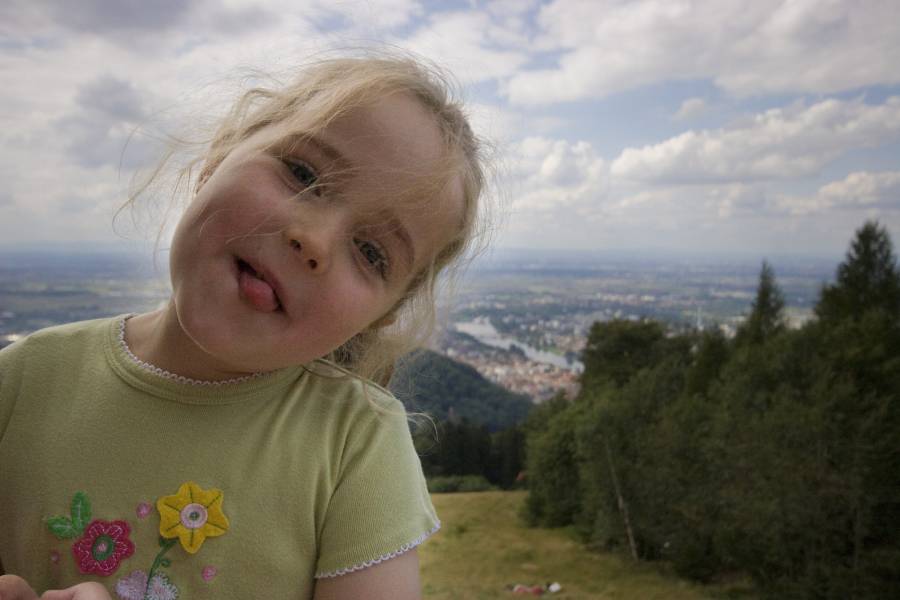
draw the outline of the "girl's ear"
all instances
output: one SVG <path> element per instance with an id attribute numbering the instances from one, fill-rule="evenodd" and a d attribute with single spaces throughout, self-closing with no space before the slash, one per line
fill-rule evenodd
<path id="1" fill-rule="evenodd" d="M 205 183 L 210 177 L 215 169 L 208 163 L 206 163 L 201 170 L 200 174 L 194 189 L 195 196 L 200 190 Z"/>
<path id="2" fill-rule="evenodd" d="M 194 190 L 195 194 L 199 192 L 202 187 L 215 171 L 225 158 L 223 157 L 217 157 L 215 162 L 208 160 L 203 164 L 196 184 Z"/>
<path id="3" fill-rule="evenodd" d="M 391 312 L 371 324 L 370 329 L 375 330 L 388 326 L 392 325 L 396 320 L 396 315 L 392 312 Z"/>

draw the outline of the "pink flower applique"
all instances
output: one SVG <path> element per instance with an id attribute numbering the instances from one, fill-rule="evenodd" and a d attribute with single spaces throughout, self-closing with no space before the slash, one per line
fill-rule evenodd
<path id="1" fill-rule="evenodd" d="M 134 553 L 134 545 L 129 538 L 130 528 L 125 521 L 118 520 L 109 522 L 101 520 L 94 520 L 85 528 L 83 536 L 73 544 L 72 548 L 79 570 L 84 574 L 94 573 L 105 577 L 116 571 L 121 561 Z"/>
<path id="2" fill-rule="evenodd" d="M 159 573 L 153 575 L 148 587 L 147 582 L 147 573 L 141 570 L 137 570 L 119 580 L 116 585 L 117 596 L 122 600 L 177 600 L 179 593 L 177 587 L 172 583 L 165 574 Z"/>
<path id="3" fill-rule="evenodd" d="M 204 567 L 201 574 L 202 578 L 205 582 L 210 582 L 217 574 L 217 568 L 211 565 L 207 565 L 209 566 Z"/>
<path id="4" fill-rule="evenodd" d="M 145 502 L 140 502 L 135 509 L 136 515 L 139 519 L 144 519 L 151 513 L 152 507 L 149 503 Z"/>
<path id="5" fill-rule="evenodd" d="M 116 585 L 116 592 L 119 598 L 126 600 L 143 600 L 147 585 L 147 574 L 141 570 L 136 570 L 127 576 L 119 580 Z"/>

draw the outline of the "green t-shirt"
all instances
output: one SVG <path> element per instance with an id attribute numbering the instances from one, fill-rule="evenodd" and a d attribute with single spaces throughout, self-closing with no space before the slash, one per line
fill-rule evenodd
<path id="1" fill-rule="evenodd" d="M 114 597 L 142 599 L 146 587 L 150 598 L 311 598 L 316 577 L 335 576 L 374 564 L 415 547 L 439 527 L 413 445 L 402 404 L 386 391 L 322 360 L 224 385 L 183 382 L 153 372 L 130 356 L 122 340 L 122 317 L 60 326 L 38 332 L 0 351 L 0 564 L 5 572 L 23 576 L 39 593 L 89 580 L 103 582 Z"/>

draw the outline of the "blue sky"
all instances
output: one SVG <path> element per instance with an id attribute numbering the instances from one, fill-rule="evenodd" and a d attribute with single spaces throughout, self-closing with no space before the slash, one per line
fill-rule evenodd
<path id="1" fill-rule="evenodd" d="M 116 240 L 111 221 L 134 175 L 152 167 L 161 147 L 154 139 L 158 131 L 198 136 L 233 97 L 250 68 L 277 74 L 336 49 L 391 46 L 414 52 L 451 70 L 462 83 L 476 129 L 494 144 L 496 175 L 491 196 L 500 207 L 495 244 L 508 247 L 744 254 L 759 257 L 792 253 L 840 257 L 855 229 L 867 219 L 880 219 L 897 241 L 900 233 L 900 40 L 900 3 L 893 1 L 586 0 L 466 2 L 418 2 L 414 0 L 204 1 L 82 0 L 75 11 L 67 1 L 12 1 L 0 6 L 0 177 L 0 238 L 11 244 Z M 142 234 L 120 225 L 128 235 L 153 238 L 157 206 L 141 206 L 136 215 Z"/>

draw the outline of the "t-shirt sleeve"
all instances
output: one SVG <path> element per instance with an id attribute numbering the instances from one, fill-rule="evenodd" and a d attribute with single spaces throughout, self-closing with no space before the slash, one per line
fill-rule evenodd
<path id="1" fill-rule="evenodd" d="M 370 566 L 399 555 L 414 548 L 439 529 L 440 525 L 429 496 L 419 459 L 415 451 L 403 407 L 399 401 L 391 399 L 386 412 L 370 407 L 357 420 L 348 438 L 341 462 L 341 472 L 327 509 L 321 534 L 315 578 L 338 576 Z"/>
<path id="2" fill-rule="evenodd" d="M 20 341 L 0 350 L 0 440 L 1 442 L 12 415 L 17 397 L 18 380 L 21 374 L 22 368 L 21 364 L 24 351 L 24 341 Z"/>

